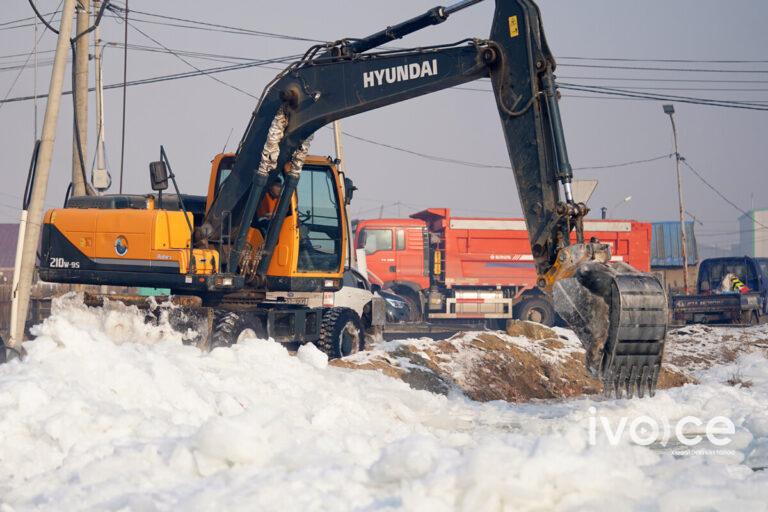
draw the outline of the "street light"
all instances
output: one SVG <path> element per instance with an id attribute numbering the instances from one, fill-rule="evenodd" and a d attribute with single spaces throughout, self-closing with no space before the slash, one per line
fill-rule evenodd
<path id="1" fill-rule="evenodd" d="M 672 127 L 673 133 L 675 152 L 676 170 L 678 191 L 679 207 L 679 216 L 681 235 L 681 244 L 684 273 L 683 279 L 684 283 L 684 292 L 687 296 L 689 292 L 687 255 L 687 238 L 685 229 L 684 212 L 685 213 L 682 189 L 682 184 L 680 170 L 680 162 L 681 158 L 678 147 L 678 140 L 676 126 L 674 118 L 675 109 L 673 104 L 665 104 L 663 108 L 664 113 L 669 115 Z"/>
<path id="2" fill-rule="evenodd" d="M 613 209 L 614 211 L 621 206 L 631 201 L 632 200 L 632 196 L 627 196 L 615 205 L 614 205 Z"/>
<path id="3" fill-rule="evenodd" d="M 619 207 L 631 201 L 632 200 L 632 196 L 627 196 L 615 205 L 613 207 L 611 210 L 612 213 L 616 211 Z M 608 208 L 604 206 L 604 207 L 601 208 L 601 218 L 606 220 L 608 212 Z"/>

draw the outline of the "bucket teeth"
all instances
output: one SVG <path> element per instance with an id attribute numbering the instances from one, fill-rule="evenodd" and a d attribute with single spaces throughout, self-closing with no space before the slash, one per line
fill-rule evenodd
<path id="1" fill-rule="evenodd" d="M 650 370 L 648 366 L 643 366 L 642 368 L 641 375 L 639 380 L 637 389 L 639 398 L 644 398 L 646 390 L 648 388 L 650 375 Z"/>
<path id="2" fill-rule="evenodd" d="M 654 276 L 638 272 L 627 265 L 609 266 L 595 261 L 579 264 L 573 277 L 557 280 L 552 291 L 556 311 L 578 335 L 586 351 L 586 365 L 592 375 L 602 379 L 606 396 L 627 397 L 654 395 L 662 359 L 667 326 L 667 301 L 663 288 Z"/>

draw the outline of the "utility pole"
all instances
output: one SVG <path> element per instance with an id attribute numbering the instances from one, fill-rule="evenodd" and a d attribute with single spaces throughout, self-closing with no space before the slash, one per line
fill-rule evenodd
<path id="1" fill-rule="evenodd" d="M 73 129 L 72 164 L 72 196 L 79 196 L 86 195 L 87 191 L 85 176 L 86 171 L 84 167 L 87 154 L 88 116 L 88 96 L 89 38 L 86 32 L 90 25 L 90 0 L 79 0 L 76 8 L 77 18 L 75 34 L 85 34 L 80 36 L 75 44 L 75 58 L 73 63 L 75 82 L 74 87 L 75 107 Z"/>
<path id="2" fill-rule="evenodd" d="M 677 182 L 679 206 L 679 216 L 681 235 L 681 244 L 684 274 L 683 276 L 684 286 L 684 292 L 687 296 L 689 292 L 688 266 L 687 249 L 687 238 L 685 226 L 683 193 L 682 190 L 682 182 L 680 170 L 680 165 L 681 157 L 678 147 L 678 138 L 674 116 L 675 110 L 673 104 L 663 105 L 663 112 L 669 115 L 672 127 L 674 143 L 676 167 Z"/>
<path id="3" fill-rule="evenodd" d="M 92 173 L 91 180 L 95 189 L 100 193 L 109 188 L 111 179 L 106 168 L 105 151 L 104 114 L 102 61 L 104 47 L 101 40 L 100 27 L 96 26 L 94 33 L 94 42 L 93 46 L 94 58 L 95 92 L 96 120 L 96 154 L 95 167 Z M 101 0 L 94 0 L 94 6 L 93 11 L 99 13 L 101 6 Z"/>
<path id="4" fill-rule="evenodd" d="M 75 4 L 75 0 L 63 0 L 61 19 L 43 125 L 35 178 L 32 188 L 28 211 L 29 220 L 25 231 L 17 292 L 18 306 L 15 331 L 16 336 L 8 340 L 7 346 L 19 351 L 23 342 L 25 325 L 28 310 L 30 295 L 43 219 L 43 211 L 53 153 L 57 125 L 65 74 Z"/>
<path id="5" fill-rule="evenodd" d="M 127 89 L 127 68 L 128 50 L 127 46 L 128 42 L 128 22 L 129 4 L 128 0 L 125 0 L 124 17 L 123 23 L 124 25 L 124 60 L 123 64 L 122 113 L 122 131 L 121 156 L 119 182 L 119 193 L 123 194 L 123 179 L 125 156 L 126 117 Z"/>

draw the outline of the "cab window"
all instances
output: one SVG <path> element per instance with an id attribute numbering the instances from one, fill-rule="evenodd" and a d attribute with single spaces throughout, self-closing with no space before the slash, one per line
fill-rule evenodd
<path id="1" fill-rule="evenodd" d="M 368 255 L 373 254 L 379 251 L 392 250 L 393 246 L 393 239 L 391 229 L 363 229 L 358 240 L 358 248 L 363 248 Z"/>
<path id="2" fill-rule="evenodd" d="M 396 250 L 401 251 L 405 250 L 406 246 L 406 242 L 405 231 L 404 229 L 398 229 L 396 232 Z"/>
<path id="3" fill-rule="evenodd" d="M 214 193 L 214 198 L 217 197 L 224 183 L 230 176 L 233 169 L 235 159 L 232 157 L 224 157 L 220 162 L 217 174 Z"/>
<path id="4" fill-rule="evenodd" d="M 332 171 L 329 167 L 305 165 L 297 187 L 297 217 L 299 228 L 298 272 L 334 272 L 339 269 L 343 253 L 342 240 L 342 231 L 338 196 Z"/>

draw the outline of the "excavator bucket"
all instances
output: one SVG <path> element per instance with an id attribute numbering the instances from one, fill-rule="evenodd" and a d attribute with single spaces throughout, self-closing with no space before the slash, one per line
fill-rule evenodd
<path id="1" fill-rule="evenodd" d="M 657 278 L 649 274 L 642 273 L 623 263 L 609 264 L 599 261 L 586 261 L 575 265 L 573 275 L 555 281 L 552 292 L 555 309 L 558 313 L 578 335 L 586 349 L 586 365 L 591 374 L 601 379 L 607 396 L 626 397 L 654 395 L 661 366 L 667 322 L 667 302 L 664 290 Z"/>

